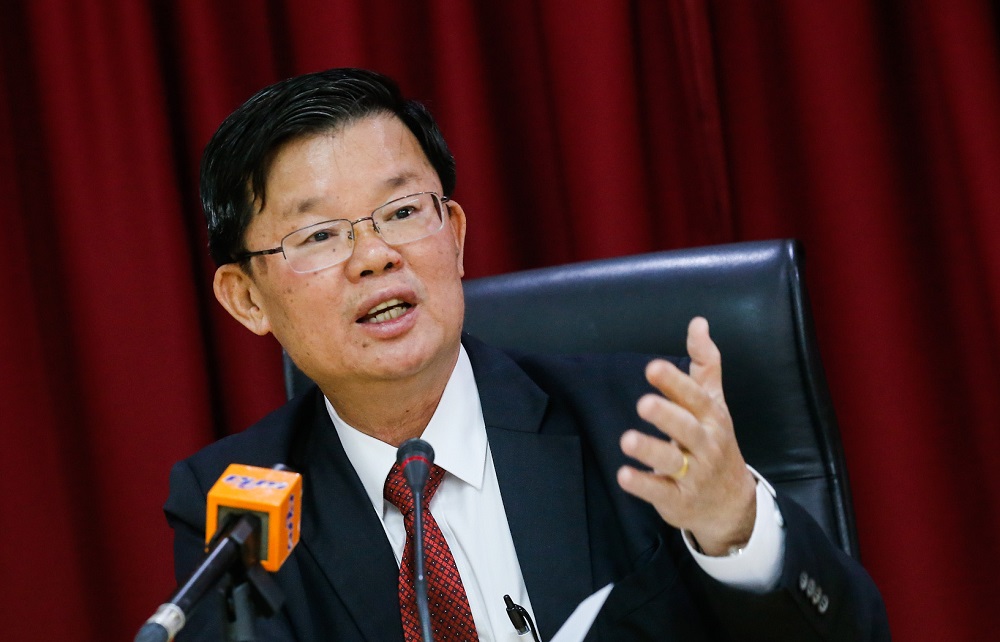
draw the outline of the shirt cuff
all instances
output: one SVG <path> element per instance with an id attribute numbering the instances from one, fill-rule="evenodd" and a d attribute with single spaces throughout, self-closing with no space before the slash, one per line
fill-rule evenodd
<path id="1" fill-rule="evenodd" d="M 774 499 L 775 490 L 758 472 L 748 465 L 747 467 L 756 480 L 756 511 L 754 527 L 750 539 L 745 547 L 727 556 L 719 557 L 709 556 L 700 552 L 690 532 L 686 530 L 682 531 L 684 542 L 697 563 L 709 576 L 734 588 L 761 593 L 768 592 L 775 587 L 780 577 L 784 555 L 785 542 L 784 521 Z"/>

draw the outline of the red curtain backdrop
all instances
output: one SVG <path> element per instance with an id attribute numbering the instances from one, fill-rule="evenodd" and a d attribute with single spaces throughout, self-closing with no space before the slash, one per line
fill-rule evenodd
<path id="1" fill-rule="evenodd" d="M 7 640 L 126 640 L 172 589 L 171 536 L 161 514 L 170 464 L 224 434 L 238 431 L 283 401 L 278 346 L 242 330 L 213 300 L 196 180 L 201 149 L 222 118 L 258 88 L 289 75 L 335 66 L 368 66 L 394 76 L 436 113 L 459 161 L 458 199 L 469 213 L 468 274 L 474 277 L 517 269 L 670 248 L 776 237 L 801 238 L 809 256 L 808 278 L 824 357 L 847 451 L 865 563 L 884 593 L 894 634 L 900 640 L 979 640 L 994 627 L 1000 522 L 1000 79 L 997 5 L 986 0 L 655 1 L 277 0 L 137 2 L 133 0 L 6 1 L 0 11 L 0 195 L 4 231 L 3 308 L 0 314 L 0 473 L 8 487 L 0 532 L 0 614 Z"/>

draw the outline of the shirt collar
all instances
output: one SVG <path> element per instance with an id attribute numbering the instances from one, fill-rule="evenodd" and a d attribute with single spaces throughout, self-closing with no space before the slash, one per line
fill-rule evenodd
<path id="1" fill-rule="evenodd" d="M 431 444 L 435 452 L 435 463 L 460 480 L 478 489 L 482 488 L 488 444 L 480 400 L 471 363 L 464 347 L 460 345 L 459 357 L 436 409 L 421 438 Z M 326 407 L 347 455 L 359 476 L 376 512 L 384 516 L 383 488 L 385 480 L 396 458 L 396 448 L 359 431 L 340 418 L 329 399 L 325 399 Z"/>

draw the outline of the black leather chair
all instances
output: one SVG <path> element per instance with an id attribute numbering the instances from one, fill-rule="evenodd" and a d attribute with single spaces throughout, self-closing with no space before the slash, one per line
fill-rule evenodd
<path id="1" fill-rule="evenodd" d="M 625 351 L 677 355 L 685 355 L 686 327 L 693 315 L 705 316 L 723 356 L 724 388 L 743 454 L 780 492 L 789 494 L 809 511 L 836 544 L 849 554 L 858 557 L 857 538 L 846 470 L 838 429 L 816 344 L 811 314 L 802 276 L 802 248 L 796 241 L 781 240 L 712 246 L 585 262 L 466 281 L 466 331 L 492 344 L 521 351 L 568 353 Z M 286 358 L 286 386 L 289 397 L 310 383 Z"/>

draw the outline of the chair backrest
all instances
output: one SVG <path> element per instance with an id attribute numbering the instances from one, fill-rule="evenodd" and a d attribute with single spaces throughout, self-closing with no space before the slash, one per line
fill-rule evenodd
<path id="1" fill-rule="evenodd" d="M 846 470 L 838 429 L 816 344 L 809 303 L 802 278 L 802 249 L 795 240 L 781 240 L 732 244 L 591 261 L 470 280 L 465 282 L 467 331 L 493 345 L 531 352 L 569 353 L 622 351 L 685 355 L 686 325 L 696 314 L 706 317 L 723 356 L 724 387 L 743 455 L 782 493 L 786 493 L 810 512 L 833 541 L 850 555 L 858 556 L 857 538 Z M 309 382 L 286 357 L 286 386 L 290 397 Z"/>

